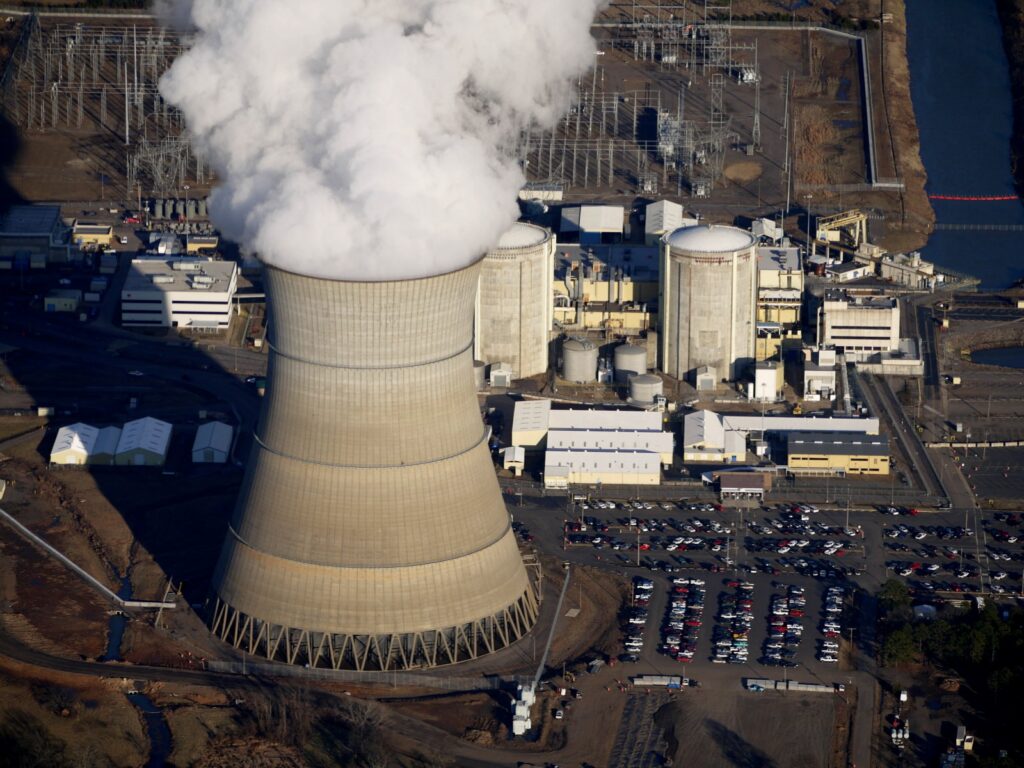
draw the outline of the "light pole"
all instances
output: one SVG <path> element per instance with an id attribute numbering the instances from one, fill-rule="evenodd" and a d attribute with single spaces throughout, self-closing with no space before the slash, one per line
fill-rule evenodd
<path id="1" fill-rule="evenodd" d="M 186 235 L 186 255 L 188 252 L 189 241 L 188 218 L 189 220 L 188 211 L 188 193 L 190 189 L 190 185 L 184 183 L 183 188 L 185 195 L 185 211 L 186 229 L 185 233 Z"/>

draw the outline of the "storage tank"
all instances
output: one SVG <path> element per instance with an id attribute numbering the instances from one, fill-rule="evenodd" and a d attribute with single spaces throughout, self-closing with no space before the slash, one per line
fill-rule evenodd
<path id="1" fill-rule="evenodd" d="M 159 219 L 165 219 L 164 199 L 155 199 L 153 202 L 153 214 L 154 218 Z"/>
<path id="2" fill-rule="evenodd" d="M 185 212 L 185 203 L 184 199 L 174 199 L 173 202 L 173 210 L 176 215 L 180 218 L 184 216 Z"/>
<path id="3" fill-rule="evenodd" d="M 553 318 L 553 284 L 555 239 L 550 231 L 536 225 L 518 222 L 502 235 L 496 247 L 487 252 L 482 265 L 476 310 L 475 356 L 487 363 L 505 362 L 517 378 L 524 378 L 547 372 L 549 356 L 548 350 Z"/>
<path id="4" fill-rule="evenodd" d="M 207 202 L 205 197 L 201 198 L 197 201 L 197 212 L 199 217 L 205 218 L 207 215 Z"/>
<path id="5" fill-rule="evenodd" d="M 617 383 L 624 384 L 628 382 L 631 376 L 647 373 L 647 352 L 646 348 L 627 343 L 623 343 L 615 348 L 613 356 L 614 375 Z"/>
<path id="6" fill-rule="evenodd" d="M 572 338 L 565 341 L 562 346 L 563 370 L 563 378 L 568 381 L 576 383 L 595 383 L 598 360 L 598 346 L 589 340 Z"/>
<path id="7" fill-rule="evenodd" d="M 481 390 L 485 388 L 486 380 L 486 363 L 479 360 L 474 360 L 473 365 L 474 384 L 477 391 Z"/>
<path id="8" fill-rule="evenodd" d="M 660 295 L 659 332 L 662 371 L 675 378 L 694 380 L 698 367 L 707 366 L 715 368 L 724 379 L 735 380 L 754 362 L 756 307 L 756 238 L 749 232 L 735 227 L 720 225 L 701 225 L 677 229 L 663 238 L 659 291 Z"/>
<path id="9" fill-rule="evenodd" d="M 641 374 L 630 377 L 628 382 L 629 396 L 629 400 L 637 404 L 646 405 L 652 404 L 657 396 L 663 396 L 663 382 L 658 376 L 651 374 Z"/>
<path id="10" fill-rule="evenodd" d="M 186 217 L 190 220 L 196 217 L 198 206 L 196 199 L 188 199 L 186 202 Z"/>
<path id="11" fill-rule="evenodd" d="M 214 577 L 208 617 L 213 634 L 254 656 L 312 667 L 388 670 L 439 666 L 477 658 L 515 643 L 533 627 L 539 607 L 536 583 L 528 577 L 494 471 L 474 389 L 472 346 L 475 296 L 481 261 L 460 270 L 425 278 L 381 282 L 316 279 L 264 264 L 267 299 L 270 306 L 268 381 L 245 475 Z"/>

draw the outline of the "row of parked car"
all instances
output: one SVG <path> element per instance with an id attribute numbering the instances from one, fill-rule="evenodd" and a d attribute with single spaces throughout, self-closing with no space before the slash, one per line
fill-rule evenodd
<path id="1" fill-rule="evenodd" d="M 624 653 L 620 658 L 625 662 L 637 662 L 644 646 L 644 633 L 648 618 L 648 606 L 654 591 L 655 585 L 652 580 L 641 577 L 634 579 L 633 588 L 632 605 L 626 612 L 624 624 Z"/>
<path id="2" fill-rule="evenodd" d="M 838 662 L 839 646 L 839 639 L 843 630 L 842 617 L 845 592 L 842 586 L 831 586 L 826 591 L 824 597 L 821 630 L 823 636 L 817 654 L 817 660 L 824 663 L 834 663 Z"/>
<path id="3" fill-rule="evenodd" d="M 799 663 L 794 660 L 803 634 L 803 620 L 806 608 L 805 592 L 803 587 L 793 585 L 788 587 L 785 594 L 776 594 L 771 598 L 768 635 L 765 642 L 762 663 L 769 666 L 797 667 Z"/>
<path id="4" fill-rule="evenodd" d="M 673 580 L 672 593 L 667 610 L 663 632 L 663 651 L 678 661 L 688 663 L 693 661 L 702 624 L 706 594 L 705 581 L 699 578 L 678 577 Z"/>
<path id="5" fill-rule="evenodd" d="M 749 654 L 749 637 L 753 616 L 753 596 L 754 584 L 745 582 L 735 582 L 735 593 L 723 592 L 720 597 L 718 620 L 714 632 L 711 662 L 716 663 L 726 663 L 741 664 L 747 662 Z"/>

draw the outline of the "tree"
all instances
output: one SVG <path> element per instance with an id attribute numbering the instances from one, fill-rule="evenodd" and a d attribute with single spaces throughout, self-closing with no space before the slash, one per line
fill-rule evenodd
<path id="1" fill-rule="evenodd" d="M 917 649 L 913 629 L 908 625 L 903 625 L 888 633 L 883 643 L 882 652 L 882 658 L 884 663 L 889 665 L 909 662 L 915 658 Z"/>
<path id="2" fill-rule="evenodd" d="M 912 603 L 911 596 L 908 588 L 902 581 L 895 579 L 889 579 L 883 585 L 878 595 L 879 600 L 886 613 L 896 616 L 902 615 L 910 611 Z"/>

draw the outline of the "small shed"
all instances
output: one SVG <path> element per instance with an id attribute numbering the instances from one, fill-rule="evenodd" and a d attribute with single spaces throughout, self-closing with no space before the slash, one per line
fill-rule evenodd
<path id="1" fill-rule="evenodd" d="M 84 465 L 88 463 L 89 457 L 94 448 L 99 431 L 97 428 L 83 423 L 77 423 L 61 427 L 58 431 L 50 456 L 51 464 L 72 465 Z"/>
<path id="2" fill-rule="evenodd" d="M 192 447 L 192 463 L 224 463 L 228 461 L 233 435 L 233 429 L 230 425 L 217 421 L 212 421 L 201 425 L 198 429 Z"/>
<path id="3" fill-rule="evenodd" d="M 121 466 L 161 466 L 165 464 L 172 431 L 172 424 L 150 417 L 144 417 L 125 424 L 117 446 L 114 464 Z"/>

